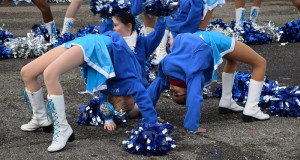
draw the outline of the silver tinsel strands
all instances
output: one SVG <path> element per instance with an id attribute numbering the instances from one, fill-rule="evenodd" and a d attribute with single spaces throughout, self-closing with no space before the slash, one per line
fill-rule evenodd
<path id="1" fill-rule="evenodd" d="M 9 41 L 4 43 L 7 48 L 9 48 L 10 51 L 14 58 L 32 58 L 40 56 L 46 52 L 48 51 L 48 46 L 50 46 L 50 44 L 47 44 L 43 36 L 36 36 L 35 38 L 33 33 L 29 33 L 28 32 L 27 37 L 19 37 L 14 39 L 10 38 Z"/>
<path id="2" fill-rule="evenodd" d="M 253 28 L 261 32 L 261 33 L 265 33 L 265 34 L 269 35 L 272 41 L 279 42 L 281 38 L 281 35 L 282 33 L 278 31 L 278 28 L 280 27 L 276 27 L 274 23 L 270 21 L 268 23 L 261 26 L 257 25 L 256 23 L 252 22 Z"/>
<path id="3" fill-rule="evenodd" d="M 215 31 L 223 34 L 230 37 L 235 38 L 235 40 L 243 42 L 244 40 L 244 38 L 242 37 L 240 32 L 237 32 L 230 28 L 231 27 L 227 27 L 224 29 L 218 24 L 214 25 L 210 24 L 208 24 L 207 30 L 210 31 Z"/>

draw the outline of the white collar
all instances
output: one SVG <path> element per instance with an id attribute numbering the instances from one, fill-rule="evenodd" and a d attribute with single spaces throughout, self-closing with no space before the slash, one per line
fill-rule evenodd
<path id="1" fill-rule="evenodd" d="M 127 44 L 134 53 L 136 53 L 134 51 L 136 46 L 137 34 L 136 30 L 135 32 L 134 30 L 133 32 L 130 36 L 124 37 L 123 37 Z"/>

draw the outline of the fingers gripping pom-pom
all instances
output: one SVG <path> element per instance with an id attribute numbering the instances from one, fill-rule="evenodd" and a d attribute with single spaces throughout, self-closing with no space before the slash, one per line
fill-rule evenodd
<path id="1" fill-rule="evenodd" d="M 100 18 L 105 19 L 107 19 L 115 15 L 116 14 L 122 14 L 126 13 L 130 11 L 131 4 L 130 0 L 91 0 L 90 5 L 89 3 L 90 10 L 95 14 L 93 15 L 100 14 Z"/>
<path id="2" fill-rule="evenodd" d="M 175 13 L 178 9 L 180 4 L 180 0 L 147 0 L 144 4 L 144 9 L 148 15 L 152 17 L 153 16 L 161 17 L 166 16 L 170 16 Z"/>
<path id="3" fill-rule="evenodd" d="M 168 123 L 161 123 L 151 124 L 144 122 L 141 120 L 139 120 L 139 124 L 136 128 L 131 131 L 131 135 L 129 136 L 127 140 L 123 141 L 123 144 L 125 144 L 125 148 L 129 153 L 142 154 L 146 156 L 155 155 L 166 155 L 168 151 L 173 149 L 176 147 L 174 137 L 173 139 L 170 135 L 174 129 L 173 125 Z"/>

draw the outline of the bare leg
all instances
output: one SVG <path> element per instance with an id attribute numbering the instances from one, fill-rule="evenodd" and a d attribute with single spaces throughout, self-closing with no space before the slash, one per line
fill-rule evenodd
<path id="1" fill-rule="evenodd" d="M 297 7 L 299 14 L 300 12 L 300 0 L 292 0 L 293 5 L 296 7 Z"/>
<path id="2" fill-rule="evenodd" d="M 61 86 L 59 82 L 59 76 L 64 73 L 80 65 L 84 62 L 84 57 L 82 49 L 78 46 L 75 46 L 67 50 L 47 67 L 44 72 L 44 80 L 47 88 L 48 94 L 49 95 L 62 95 L 63 91 Z"/>
<path id="3" fill-rule="evenodd" d="M 254 0 L 253 2 L 253 6 L 260 7 L 261 7 L 261 4 L 262 0 Z"/>
<path id="4" fill-rule="evenodd" d="M 229 73 L 234 73 L 235 69 L 231 69 L 228 67 L 232 67 L 236 68 L 236 65 L 234 61 L 237 61 L 245 63 L 251 65 L 253 69 L 252 78 L 253 79 L 257 81 L 263 81 L 264 79 L 266 69 L 266 65 L 267 63 L 265 59 L 258 54 L 251 48 L 242 42 L 236 41 L 234 51 L 224 56 L 228 60 L 223 71 Z"/>
<path id="5" fill-rule="evenodd" d="M 53 18 L 50 6 L 49 5 L 46 0 L 32 0 L 33 3 L 38 7 L 42 14 L 44 22 L 47 23 L 54 20 L 53 19 Z"/>
<path id="6" fill-rule="evenodd" d="M 148 15 L 147 14 L 144 10 L 143 15 L 144 13 L 144 23 L 145 27 L 149 27 L 154 28 L 155 26 L 155 25 L 157 18 L 153 17 L 152 18 Z"/>
<path id="7" fill-rule="evenodd" d="M 82 4 L 82 0 L 72 0 L 71 4 L 69 6 L 65 15 L 65 17 L 72 18 L 74 18 L 77 12 L 81 6 Z"/>
<path id="8" fill-rule="evenodd" d="M 43 73 L 47 66 L 60 56 L 65 50 L 66 52 L 66 48 L 59 46 L 49 51 L 43 55 L 39 57 L 23 67 L 21 70 L 21 75 L 26 87 L 29 91 L 34 92 L 38 91 L 41 87 L 41 86 L 37 79 L 39 75 Z"/>
<path id="9" fill-rule="evenodd" d="M 245 8 L 245 0 L 235 0 L 235 8 Z"/>
<path id="10" fill-rule="evenodd" d="M 208 10 L 206 14 L 204 19 L 202 20 L 201 21 L 199 25 L 199 28 L 203 30 L 206 30 L 208 24 L 213 12 L 213 10 Z"/>

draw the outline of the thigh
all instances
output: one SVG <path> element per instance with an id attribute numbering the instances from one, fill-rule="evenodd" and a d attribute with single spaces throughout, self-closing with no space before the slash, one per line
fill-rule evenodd
<path id="1" fill-rule="evenodd" d="M 264 58 L 257 53 L 251 48 L 245 44 L 241 42 L 237 41 L 235 43 L 234 51 L 225 55 L 224 58 L 229 59 L 227 60 L 232 60 L 241 62 L 252 65 L 258 64 L 265 60 L 264 59 Z"/>
<path id="2" fill-rule="evenodd" d="M 43 73 L 43 72 L 48 66 L 50 64 L 54 61 L 66 51 L 67 49 L 63 47 L 59 46 L 47 52 L 34 60 L 22 68 L 30 72 L 27 73 L 33 76 L 37 76 Z"/>
<path id="3" fill-rule="evenodd" d="M 47 70 L 52 74 L 60 75 L 84 63 L 84 53 L 81 47 L 79 46 L 74 46 L 67 50 L 60 56 L 47 67 Z"/>

